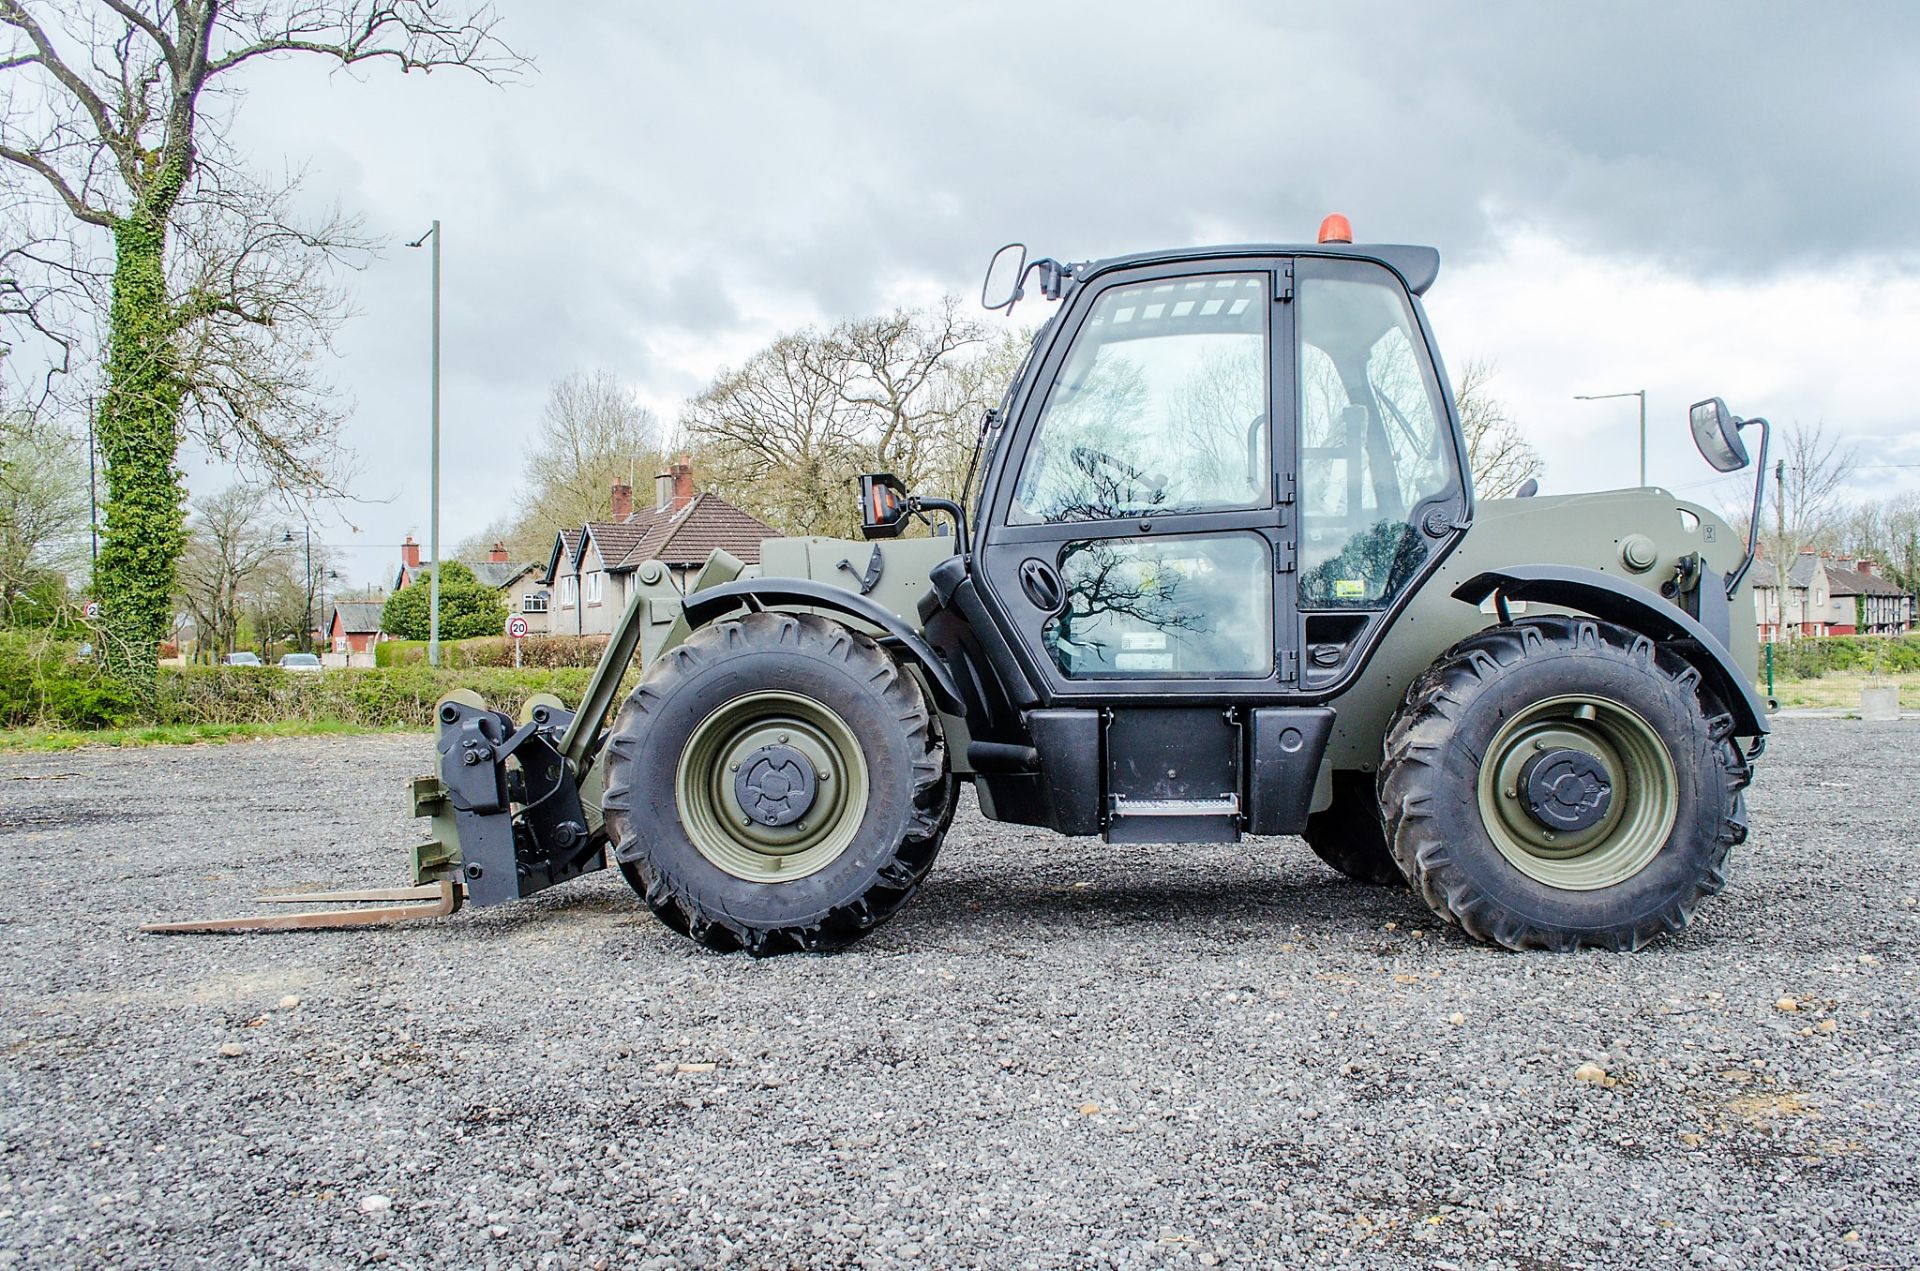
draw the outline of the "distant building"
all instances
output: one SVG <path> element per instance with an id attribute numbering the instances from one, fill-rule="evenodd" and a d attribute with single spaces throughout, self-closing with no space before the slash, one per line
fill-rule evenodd
<path id="1" fill-rule="evenodd" d="M 1760 639 L 1769 640 L 1800 635 L 1901 635 L 1915 630 L 1915 597 L 1879 573 L 1878 563 L 1869 558 L 1840 558 L 1803 548 L 1786 571 L 1786 588 L 1780 588 L 1775 562 L 1758 560 L 1753 569 L 1753 583 Z"/>
<path id="2" fill-rule="evenodd" d="M 656 478 L 654 506 L 634 510 L 630 485 L 613 485 L 613 519 L 557 533 L 540 584 L 551 592 L 553 631 L 557 634 L 604 634 L 610 632 L 628 603 L 633 571 L 646 562 L 657 561 L 669 569 L 681 591 L 716 547 L 749 564 L 759 563 L 761 541 L 776 534 L 771 527 L 713 493 L 695 492 L 691 465 L 684 458 Z"/>
<path id="3" fill-rule="evenodd" d="M 524 615 L 528 621 L 530 634 L 543 635 L 549 632 L 549 590 L 540 580 L 540 564 L 536 561 L 513 561 L 503 543 L 495 542 L 485 559 L 461 559 L 459 563 L 471 570 L 479 581 L 504 593 L 509 613 Z M 402 559 L 394 581 L 395 591 L 430 580 L 432 573 L 431 565 L 422 563 L 419 544 L 408 534 L 401 547 Z"/>
<path id="4" fill-rule="evenodd" d="M 332 654 L 349 657 L 356 654 L 372 655 L 374 644 L 381 639 L 381 623 L 384 606 L 378 602 L 338 602 L 332 608 L 327 629 L 328 648 Z"/>

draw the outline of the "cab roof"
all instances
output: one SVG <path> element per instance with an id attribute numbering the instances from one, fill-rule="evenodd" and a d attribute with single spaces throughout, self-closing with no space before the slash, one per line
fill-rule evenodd
<path id="1" fill-rule="evenodd" d="M 1196 247 L 1144 252 L 1097 260 L 1073 267 L 1073 278 L 1080 283 L 1111 269 L 1141 265 L 1244 256 L 1302 256 L 1364 259 L 1382 264 L 1396 272 L 1413 295 L 1423 295 L 1436 279 L 1440 260 L 1437 248 L 1416 245 L 1318 243 L 1310 244 L 1243 244 Z"/>

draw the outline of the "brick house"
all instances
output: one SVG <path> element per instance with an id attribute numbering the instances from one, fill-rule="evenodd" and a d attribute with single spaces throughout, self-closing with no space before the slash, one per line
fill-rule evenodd
<path id="1" fill-rule="evenodd" d="M 381 623 L 384 605 L 378 602 L 338 602 L 332 608 L 327 627 L 328 656 L 335 665 L 372 665 L 373 647 L 382 638 Z"/>
<path id="2" fill-rule="evenodd" d="M 551 591 L 552 630 L 557 634 L 608 634 L 626 609 L 634 569 L 655 560 L 666 566 L 681 591 L 714 549 L 721 548 L 747 564 L 758 564 L 762 540 L 776 535 L 772 528 L 713 493 L 695 491 L 691 466 L 684 457 L 656 479 L 654 506 L 635 510 L 630 485 L 613 485 L 613 520 L 587 523 L 579 529 L 557 533 L 540 584 Z"/>
<path id="3" fill-rule="evenodd" d="M 1877 562 L 1869 558 L 1841 558 L 1803 548 L 1786 572 L 1784 593 L 1778 583 L 1778 570 L 1772 561 L 1757 561 L 1752 574 L 1760 639 L 1764 641 L 1797 635 L 1901 635 L 1915 629 L 1915 598 L 1880 573 Z"/>
<path id="4" fill-rule="evenodd" d="M 503 543 L 495 542 L 485 559 L 461 559 L 461 563 L 471 570 L 479 581 L 504 593 L 509 613 L 526 616 L 532 636 L 549 634 L 549 589 L 542 583 L 539 561 L 513 561 Z M 431 579 L 432 566 L 422 563 L 419 544 L 408 534 L 401 547 L 401 562 L 394 580 L 394 591 Z"/>

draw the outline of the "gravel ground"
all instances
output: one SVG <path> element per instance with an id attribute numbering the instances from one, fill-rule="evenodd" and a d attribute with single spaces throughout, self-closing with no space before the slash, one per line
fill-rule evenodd
<path id="1" fill-rule="evenodd" d="M 1916 1037 L 1920 725 L 1786 719 L 1752 793 L 1754 837 L 1688 934 L 1637 955 L 1513 955 L 1464 943 L 1405 894 L 1339 881 L 1294 840 L 1131 851 L 988 825 L 966 804 L 929 885 L 899 918 L 852 953 L 755 961 L 705 953 L 654 923 L 615 877 L 593 877 L 519 906 L 384 932 L 157 938 L 131 932 L 138 919 L 238 910 L 263 886 L 397 880 L 412 833 L 399 778 L 429 765 L 424 737 L 373 737 L 0 758 L 0 1264 L 35 1266 L 927 1266 L 1920 1267 L 1920 1037 Z"/>

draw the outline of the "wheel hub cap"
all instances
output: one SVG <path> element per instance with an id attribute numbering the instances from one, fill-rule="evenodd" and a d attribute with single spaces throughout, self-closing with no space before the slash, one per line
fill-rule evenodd
<path id="1" fill-rule="evenodd" d="M 734 795 L 744 814 L 760 824 L 779 828 L 796 822 L 813 806 L 818 787 L 817 776 L 812 765 L 801 751 L 789 745 L 769 744 L 756 749 L 741 763 L 734 780 Z"/>
<path id="2" fill-rule="evenodd" d="M 1602 822 L 1613 799 L 1613 782 L 1605 763 L 1594 755 L 1578 749 L 1564 748 L 1545 752 L 1530 760 L 1523 773 L 1527 810 L 1538 823 L 1548 829 L 1575 832 L 1588 829 Z"/>

